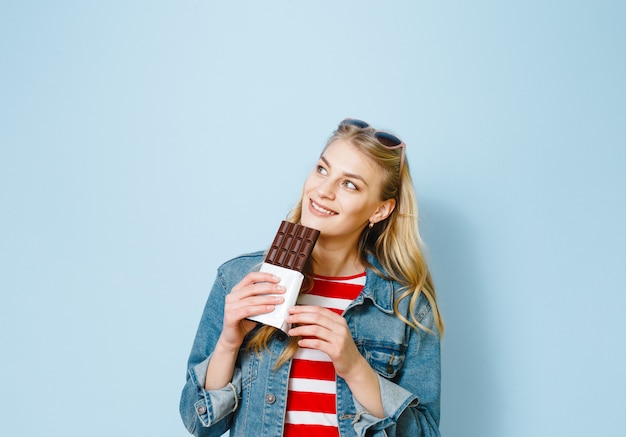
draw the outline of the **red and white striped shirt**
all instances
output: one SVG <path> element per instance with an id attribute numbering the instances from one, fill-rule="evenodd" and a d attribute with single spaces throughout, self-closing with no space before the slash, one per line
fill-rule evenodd
<path id="1" fill-rule="evenodd" d="M 306 348 L 299 348 L 293 358 L 289 381 L 284 436 L 289 437 L 299 436 L 334 437 L 339 436 L 336 406 L 336 376 L 333 365 L 328 355 L 320 351 Z M 332 277 L 315 276 L 313 289 L 309 293 L 300 295 L 297 304 L 321 306 L 329 309 L 339 314 L 343 314 L 344 310 L 362 292 L 367 274 L 363 273 L 349 277 Z"/>

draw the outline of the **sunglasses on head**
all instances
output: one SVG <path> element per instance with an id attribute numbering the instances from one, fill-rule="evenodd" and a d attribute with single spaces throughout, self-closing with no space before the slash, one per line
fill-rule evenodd
<path id="1" fill-rule="evenodd" d="M 406 144 L 396 136 L 387 132 L 374 129 L 373 135 L 378 140 L 381 145 L 390 150 L 401 148 L 401 157 L 399 171 L 400 175 L 402 173 L 404 162 Z M 339 126 L 346 125 L 354 126 L 363 129 L 373 129 L 367 122 L 357 119 L 344 119 Z"/>

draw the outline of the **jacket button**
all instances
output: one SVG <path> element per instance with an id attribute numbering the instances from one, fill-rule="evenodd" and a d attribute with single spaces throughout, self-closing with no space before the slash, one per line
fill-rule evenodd
<path id="1" fill-rule="evenodd" d="M 276 399 L 276 396 L 273 394 L 270 393 L 266 395 L 265 399 L 266 403 L 271 404 L 275 403 Z"/>
<path id="2" fill-rule="evenodd" d="M 197 407 L 197 413 L 201 415 L 204 415 L 207 411 L 206 407 L 203 405 L 201 405 Z"/>
<path id="3" fill-rule="evenodd" d="M 281 331 L 277 334 L 277 339 L 282 342 L 283 341 L 285 341 L 287 337 L 285 333 Z"/>

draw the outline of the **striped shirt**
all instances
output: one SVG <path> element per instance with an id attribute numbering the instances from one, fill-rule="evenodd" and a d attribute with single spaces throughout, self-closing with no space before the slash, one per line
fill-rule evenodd
<path id="1" fill-rule="evenodd" d="M 299 436 L 334 437 L 339 436 L 336 408 L 336 376 L 333 365 L 328 355 L 318 350 L 303 348 L 299 348 L 293 358 L 289 380 L 284 436 L 289 437 Z M 361 292 L 365 284 L 366 274 L 364 272 L 358 275 L 347 277 L 331 277 L 315 276 L 314 287 L 309 293 L 300 295 L 298 305 L 312 305 L 325 307 L 341 315 L 347 307 Z"/>

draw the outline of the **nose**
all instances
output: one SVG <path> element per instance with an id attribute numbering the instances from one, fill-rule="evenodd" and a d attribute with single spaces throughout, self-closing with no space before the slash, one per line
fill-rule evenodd
<path id="1" fill-rule="evenodd" d="M 330 179 L 326 179 L 319 184 L 316 191 L 317 191 L 318 195 L 322 198 L 334 199 L 335 195 L 335 188 Z"/>

